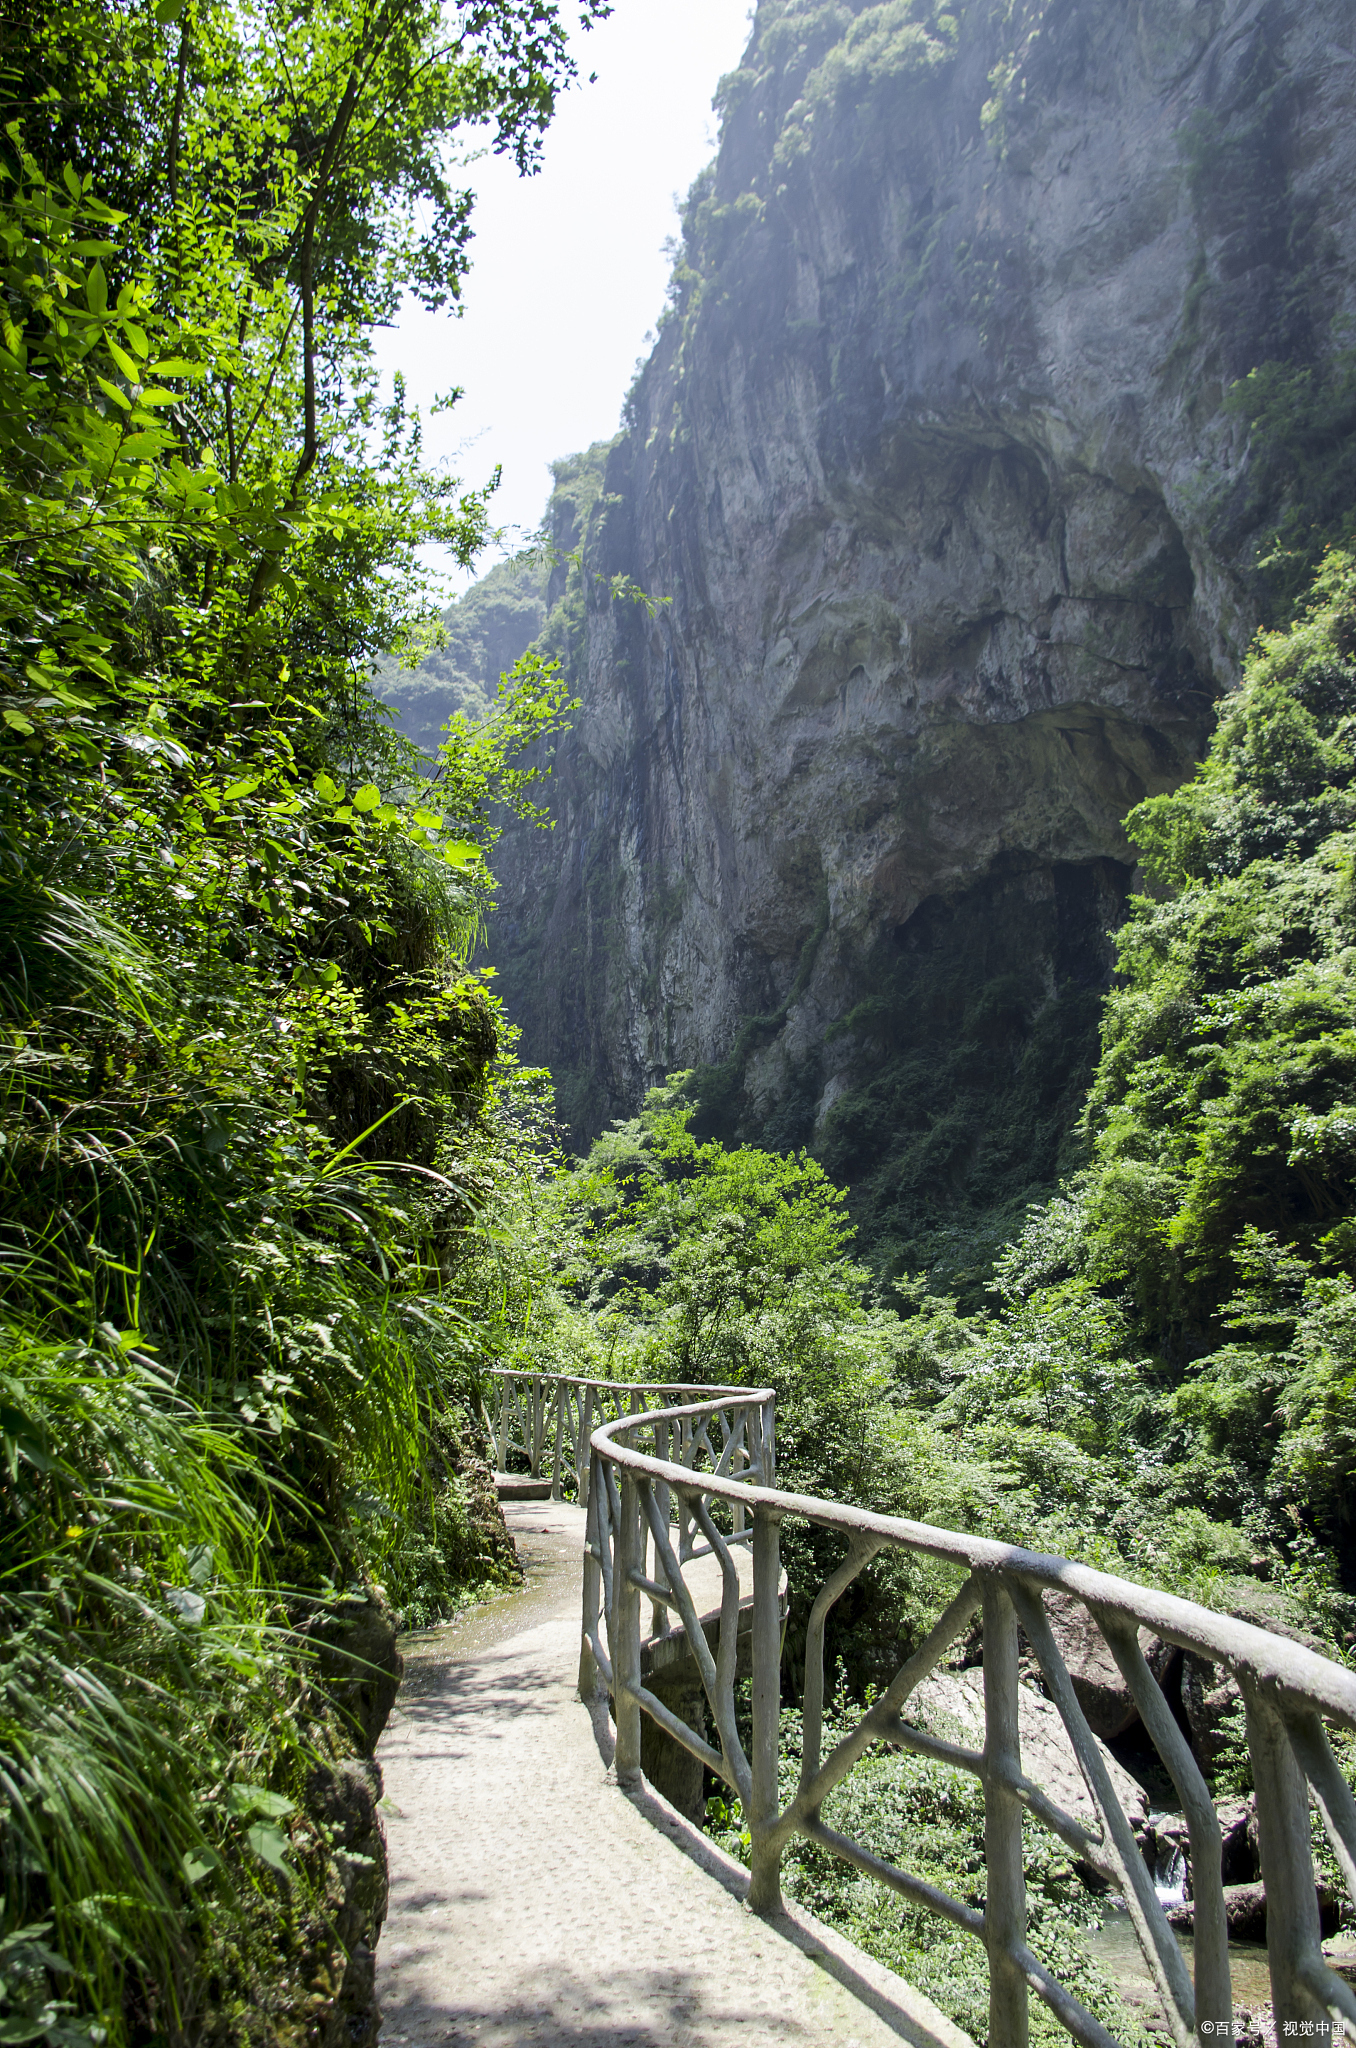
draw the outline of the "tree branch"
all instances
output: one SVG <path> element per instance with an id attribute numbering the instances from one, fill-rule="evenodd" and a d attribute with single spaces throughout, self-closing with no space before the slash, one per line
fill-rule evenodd
<path id="1" fill-rule="evenodd" d="M 314 259 L 315 237 L 330 180 L 346 140 L 362 87 L 370 68 L 390 32 L 390 9 L 384 7 L 377 17 L 369 48 L 355 58 L 322 152 L 311 197 L 303 215 L 299 267 L 303 360 L 303 445 L 279 522 L 285 522 L 298 508 L 302 483 L 319 456 L 316 408 L 314 310 Z M 256 568 L 246 606 L 246 618 L 254 617 L 279 570 L 278 558 L 265 552 Z"/>

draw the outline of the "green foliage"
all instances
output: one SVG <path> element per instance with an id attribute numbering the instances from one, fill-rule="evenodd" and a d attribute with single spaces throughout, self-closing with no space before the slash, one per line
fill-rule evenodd
<path id="1" fill-rule="evenodd" d="M 824 1804 L 824 1821 L 918 1878 L 981 1910 L 985 1901 L 984 1802 L 979 1780 L 921 1757 L 880 1746 L 869 1752 Z M 818 1845 L 794 1836 L 782 1863 L 785 1892 L 918 1988 L 978 2041 L 988 2029 L 988 1970 L 981 1944 L 923 1908 L 907 1904 Z M 1108 2026 L 1122 2026 L 1124 2017 L 1116 1989 L 1089 1959 L 1078 1934 L 1097 1925 L 1097 1903 L 1079 1878 L 1064 1846 L 1029 1819 L 1023 1828 L 1023 1857 L 1027 1888 L 1028 1940 L 1035 1954 Z M 784 1808 L 798 1790 L 802 1731 L 800 1712 L 789 1709 L 782 1715 L 779 1802 Z M 749 1837 L 741 1828 L 738 1802 L 711 1801 L 710 1830 L 728 1851 L 748 1861 Z M 840 1691 L 825 1713 L 822 1754 L 849 1733 L 855 1721 L 840 1675 Z M 1038 1999 L 1031 2000 L 1031 2039 L 1052 2048 L 1068 2038 Z M 954 1732 L 940 1725 L 935 1732 L 946 1738 Z"/>
<path id="2" fill-rule="evenodd" d="M 844 1198 L 814 1161 L 695 1140 L 689 1128 L 694 1112 L 681 1078 L 650 1094 L 641 1115 L 604 1133 L 572 1178 L 567 1197 L 582 1226 L 577 1261 L 566 1273 L 600 1314 L 625 1325 L 627 1354 L 640 1376 L 728 1384 L 775 1384 L 806 1393 L 821 1361 L 817 1317 L 837 1321 L 859 1315 L 867 1275 L 845 1256 L 851 1228 L 843 1209 Z M 779 1377 L 759 1382 L 762 1369 Z"/>
<path id="3" fill-rule="evenodd" d="M 307 1804 L 310 1780 L 351 1745 L 308 1648 L 337 1600 L 390 1588 L 424 1619 L 510 1568 L 473 1496 L 476 1385 L 495 1332 L 469 1312 L 483 1228 L 513 1155 L 495 1003 L 470 961 L 492 884 L 486 858 L 505 810 L 536 816 L 524 751 L 559 727 L 565 697 L 546 663 L 519 664 L 477 722 L 453 721 L 430 788 L 366 687 L 374 661 L 424 632 L 429 611 L 418 551 L 436 541 L 468 560 L 486 533 L 486 502 L 425 465 L 401 388 L 380 401 L 367 337 L 408 290 L 432 307 L 458 292 L 470 204 L 442 169 L 457 130 L 471 123 L 528 166 L 570 64 L 554 7 L 174 8 L 78 4 L 0 37 L 0 1184 L 0 1751 L 0 2029 L 13 2039 L 189 2039 L 277 2039 L 316 1983 L 339 1982 L 342 1870 Z"/>
<path id="4" fill-rule="evenodd" d="M 1316 365 L 1269 359 L 1233 385 L 1225 397 L 1225 412 L 1246 422 L 1249 433 L 1249 459 L 1241 521 L 1262 534 L 1252 547 L 1254 579 L 1272 622 L 1288 621 L 1296 615 L 1327 549 L 1351 547 L 1356 528 L 1356 351 L 1347 349 Z"/>
<path id="5" fill-rule="evenodd" d="M 1097 1134 L 1093 1225 L 1101 1271 L 1125 1273 L 1169 1344 L 1193 1346 L 1217 1324 L 1246 1231 L 1263 1231 L 1328 1271 L 1344 1268 L 1340 1230 L 1350 1205 L 1346 1138 L 1356 1045 L 1350 1023 L 1352 753 L 1348 728 L 1356 695 L 1352 656 L 1356 574 L 1345 557 L 1330 557 L 1308 615 L 1290 633 L 1263 636 L 1222 719 L 1202 773 L 1181 793 L 1144 804 L 1131 818 L 1151 876 L 1175 892 L 1165 902 L 1141 902 L 1121 939 L 1126 987 L 1108 1002 L 1104 1055 L 1089 1109 Z"/>

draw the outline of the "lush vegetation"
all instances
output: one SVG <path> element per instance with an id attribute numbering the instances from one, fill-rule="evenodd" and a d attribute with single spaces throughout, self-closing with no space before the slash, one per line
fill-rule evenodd
<path id="1" fill-rule="evenodd" d="M 531 165 L 557 93 L 573 72 L 556 8 L 532 4 L 217 7 L 207 0 L 9 10 L 0 37 L 0 987 L 0 1324 L 0 1695 L 6 1800 L 0 1826 L 0 2028 L 9 2041 L 261 2039 L 323 2021 L 343 1976 L 342 1886 L 315 1787 L 358 1738 L 322 1653 L 346 1604 L 427 1617 L 512 1565 L 471 1502 L 475 1384 L 495 1331 L 486 1211 L 518 1178 L 539 1110 L 512 1065 L 486 976 L 468 965 L 490 886 L 491 807 L 532 810 L 521 750 L 562 716 L 562 691 L 542 663 L 524 665 L 479 722 L 453 724 L 431 790 L 367 690 L 372 664 L 391 649 L 418 649 L 429 612 L 417 551 L 437 541 L 468 561 L 488 532 L 487 504 L 422 463 L 418 422 L 372 372 L 369 334 L 408 291 L 435 307 L 458 294 L 471 204 L 444 169 L 463 130 Z"/>
<path id="2" fill-rule="evenodd" d="M 1345 1659 L 1356 1614 L 1350 1483 L 1356 1426 L 1356 1040 L 1353 1033 L 1356 563 L 1331 554 L 1293 628 L 1260 636 L 1197 777 L 1130 817 L 1150 885 L 1119 934 L 1119 984 L 1103 1005 L 1101 1054 L 1083 1112 L 1083 1161 L 1054 1198 L 1029 1209 L 995 1259 L 974 1307 L 933 1292 L 925 1270 L 884 1287 L 855 1255 L 845 1196 L 816 1159 L 695 1137 L 702 1077 L 678 1076 L 541 1188 L 542 1214 L 510 1331 L 523 1363 L 585 1361 L 601 1375 L 775 1386 L 785 1485 L 1060 1552 L 1305 1635 Z M 976 1789 L 941 1766 L 879 1755 L 837 1796 L 855 1831 L 967 1898 L 984 1883 Z M 982 2032 L 983 1970 L 971 1952 L 819 1851 L 801 1844 L 787 1866 L 790 1887 Z M 949 1584 L 940 1568 L 893 1559 L 870 1567 L 839 1606 L 829 1645 L 841 1671 L 840 1715 L 884 1681 L 940 1608 Z M 1032 1845 L 1033 1941 L 1096 2005 L 1112 1996 L 1072 1943 L 1098 1905 L 1050 1842 Z M 791 1586 L 785 1735 L 795 1752 L 797 1659 L 810 1599 L 839 1554 L 831 1541 L 788 1523 L 784 1536 Z M 1246 1786 L 1246 1758 L 1226 1739 L 1215 1762 L 1222 1791 Z M 718 1794 L 711 1804 L 715 1831 L 739 1848 L 739 1818 Z"/>
<path id="3" fill-rule="evenodd" d="M 1075 1162 L 1065 1136 L 1082 1076 L 1015 1028 L 1026 997 L 1006 971 L 970 976 L 963 929 L 918 962 L 882 960 L 868 1018 L 892 1038 L 889 1070 L 840 1116 L 834 1156 L 811 1160 L 791 1123 L 743 1146 L 700 1135 L 718 1076 L 676 1077 L 572 1166 L 553 1156 L 549 1079 L 519 1072 L 488 973 L 476 967 L 499 819 L 535 816 L 532 759 L 569 713 L 550 655 L 575 654 L 587 593 L 579 536 L 607 513 L 601 448 L 560 469 L 561 559 L 507 566 L 488 601 L 454 613 L 439 683 L 457 700 L 434 764 L 394 732 L 369 681 L 427 732 L 428 693 L 404 686 L 437 624 L 417 565 L 429 541 L 470 560 L 488 532 L 489 506 L 422 462 L 419 421 L 373 374 L 369 336 L 408 290 L 435 307 L 459 293 L 471 204 L 444 168 L 463 130 L 531 162 L 569 63 L 556 10 L 536 3 L 225 9 L 205 0 L 76 5 L 49 19 L 11 9 L 0 30 L 0 1176 L 0 1748 L 0 2033 L 57 2044 L 272 2040 L 313 2021 L 343 1980 L 338 1863 L 315 1788 L 359 1740 L 332 1657 L 334 1621 L 352 1606 L 428 1622 L 513 1567 L 475 1497 L 478 1384 L 492 1359 L 778 1388 L 782 1477 L 797 1488 L 1042 1545 L 1308 1630 L 1345 1655 L 1356 1554 L 1349 1488 L 1356 1456 L 1355 566 L 1330 554 L 1299 623 L 1261 639 L 1197 779 L 1132 816 L 1152 892 L 1132 908 Z M 974 1796 L 929 1764 L 877 1757 L 852 1790 L 865 1832 L 976 1897 Z M 804 44 L 798 76 L 817 107 L 948 61 L 947 19 L 913 7 L 873 9 Z M 835 1620 L 844 1712 L 892 1670 L 945 1591 L 938 1569 L 886 1560 L 862 1577 Z M 976 1973 L 813 1853 L 797 1854 L 800 1891 L 974 2022 Z M 928 1128 L 915 1179 L 853 1190 L 892 1260 L 888 1287 L 856 1255 L 840 1180 L 856 1177 L 855 1129 L 912 1115 Z M 1268 377 L 1244 394 L 1280 472 L 1318 405 L 1345 419 L 1346 389 Z M 1055 1956 L 1093 1908 L 1058 1856 L 1036 1869 L 1037 1936 Z M 1345 471 L 1326 466 L 1322 514 L 1276 529 L 1290 574 L 1343 525 Z M 987 1231 L 944 1257 L 952 1160 L 979 1159 Z M 793 1652 L 832 1545 L 788 1531 Z M 485 675 L 549 600 L 553 641 L 491 693 Z M 994 1046 L 1019 1070 L 1010 1129 L 992 1130 Z M 751 220 L 708 212 L 702 233 L 732 250 Z M 1033 1156 L 1060 1194 L 1019 1215 Z M 1081 1043 L 1087 990 L 1049 1029 Z"/>

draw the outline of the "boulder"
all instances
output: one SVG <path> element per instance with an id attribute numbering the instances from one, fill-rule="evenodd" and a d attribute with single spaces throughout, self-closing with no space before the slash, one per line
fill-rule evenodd
<path id="1" fill-rule="evenodd" d="M 1266 1900 L 1264 1887 L 1260 1881 L 1224 1886 L 1224 1897 L 1228 1930 L 1231 1940 L 1264 1942 L 1266 1937 Z"/>
<path id="2" fill-rule="evenodd" d="M 319 2048 L 374 2048 L 382 2021 L 375 1994 L 375 1952 L 388 1901 L 387 1843 L 379 1808 L 383 1788 L 379 1765 L 369 1758 L 352 1758 L 313 1769 L 307 1784 L 307 1810 L 329 1837 L 341 1896 L 331 1924 L 334 1937 L 344 1959 L 337 1993 L 322 2021 Z"/>
<path id="3" fill-rule="evenodd" d="M 1255 1811 L 1251 1798 L 1216 1802 L 1222 1838 L 1222 1878 L 1226 1887 L 1251 1883 L 1260 1876 L 1260 1866 Z"/>
<path id="4" fill-rule="evenodd" d="M 1235 1941 L 1262 1943 L 1266 1940 L 1267 1912 L 1265 1888 L 1261 1880 L 1246 1883 L 1226 1884 L 1223 1889 L 1229 1938 Z M 1335 1934 L 1340 1924 L 1342 1900 L 1324 1885 L 1317 1885 L 1316 1892 L 1321 1934 L 1326 1938 Z M 1190 1901 L 1168 1911 L 1167 1918 L 1174 1927 L 1189 1931 L 1194 1925 L 1194 1906 Z"/>
<path id="5" fill-rule="evenodd" d="M 396 1616 L 380 1590 L 370 1586 L 363 1597 L 347 1597 L 326 1606 L 309 1622 L 305 1631 L 316 1647 L 319 1680 L 349 1726 L 354 1741 L 366 1756 L 372 1756 L 392 1709 L 403 1670 L 403 1659 L 397 1644 Z"/>
<path id="6" fill-rule="evenodd" d="M 1099 1828 L 1096 1811 L 1056 1704 L 1024 1685 L 1019 1687 L 1019 1739 L 1022 1771 L 1059 1806 L 1092 1832 Z M 931 1732 L 974 1749 L 982 1748 L 984 1727 L 983 1670 L 937 1671 L 918 1687 L 904 1711 Z M 1138 1840 L 1144 1837 L 1150 1807 L 1146 1792 L 1099 1741 L 1098 1746 L 1117 1796 Z"/>
<path id="7" fill-rule="evenodd" d="M 1046 1616 L 1080 1704 L 1094 1735 L 1109 1742 L 1134 1727 L 1139 1718 L 1130 1690 L 1099 1627 L 1082 1601 L 1070 1593 L 1047 1593 L 1044 1600 Z M 1141 1628 L 1138 1642 L 1155 1676 L 1161 1678 L 1161 1668 L 1167 1660 L 1167 1647 Z"/>

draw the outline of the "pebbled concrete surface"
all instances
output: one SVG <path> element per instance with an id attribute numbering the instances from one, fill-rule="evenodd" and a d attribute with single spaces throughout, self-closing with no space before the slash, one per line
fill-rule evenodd
<path id="1" fill-rule="evenodd" d="M 506 1508 L 528 1574 L 524 1591 L 486 1604 L 448 1628 L 405 1639 L 406 1678 L 381 1746 L 392 1899 L 377 1958 L 383 2048 L 652 2048 L 774 2048 L 899 2048 L 966 2048 L 967 2040 L 926 1999 L 797 1909 L 766 1923 L 741 1904 L 746 1874 L 649 1789 L 627 1796 L 610 1773 L 611 1724 L 576 1698 L 583 1514 L 555 1502 Z"/>

